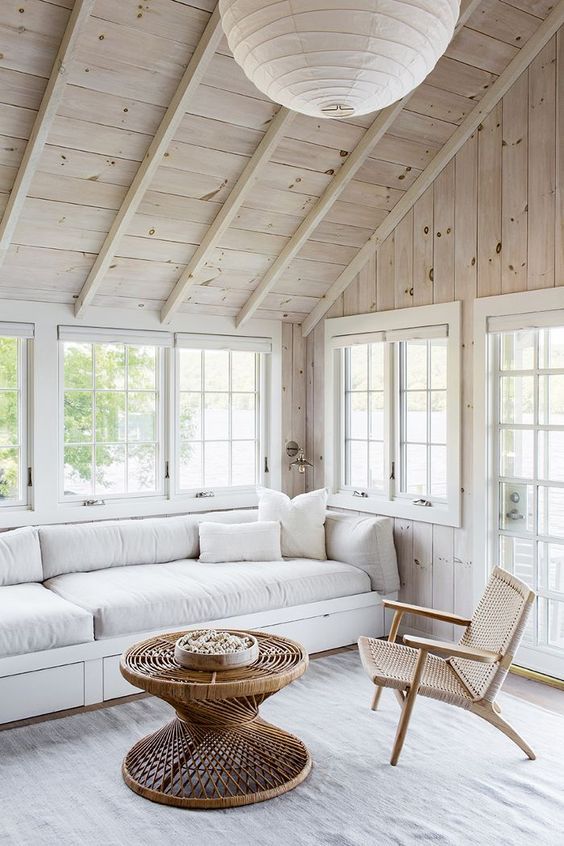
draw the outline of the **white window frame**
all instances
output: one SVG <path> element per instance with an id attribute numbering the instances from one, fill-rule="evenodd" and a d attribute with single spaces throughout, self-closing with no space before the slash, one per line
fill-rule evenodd
<path id="1" fill-rule="evenodd" d="M 219 494 L 211 499 L 174 494 L 173 479 L 167 479 L 163 495 L 122 499 L 103 497 L 104 503 L 94 507 L 83 507 L 83 500 L 59 502 L 59 456 L 57 447 L 60 435 L 59 426 L 60 399 L 58 382 L 59 364 L 58 327 L 62 325 L 82 328 L 86 322 L 75 317 L 71 304 L 8 300 L 2 302 L 2 321 L 32 323 L 35 329 L 34 341 L 29 341 L 32 360 L 28 382 L 28 443 L 34 448 L 28 452 L 28 465 L 33 466 L 33 487 L 29 489 L 30 500 L 27 507 L 0 507 L 0 529 L 20 526 L 204 512 L 241 507 L 256 507 L 258 500 L 257 490 L 244 494 Z M 272 351 L 270 358 L 270 387 L 271 405 L 265 412 L 266 435 L 263 439 L 270 472 L 264 478 L 263 485 L 277 489 L 281 485 L 282 449 L 281 399 L 282 395 L 282 322 L 253 318 L 242 329 L 236 329 L 232 317 L 178 313 L 166 328 L 171 334 L 194 331 L 210 336 L 262 337 L 271 339 Z M 158 311 L 124 308 L 120 309 L 94 306 L 88 312 L 88 325 L 120 332 L 124 329 L 159 332 L 163 330 Z M 165 444 L 169 473 L 173 475 L 173 413 L 168 411 L 165 421 Z M 164 357 L 170 359 L 165 388 L 166 402 L 173 402 L 173 349 L 164 349 Z"/>
<path id="2" fill-rule="evenodd" d="M 185 497 L 196 498 L 213 503 L 217 497 L 233 499 L 234 505 L 240 499 L 256 496 L 257 486 L 271 486 L 271 441 L 269 436 L 270 428 L 272 400 L 272 368 L 273 348 L 272 339 L 262 337 L 215 335 L 196 333 L 178 333 L 175 339 L 174 362 L 174 401 L 173 430 L 171 436 L 174 446 L 175 461 L 171 474 L 171 485 L 175 498 Z M 179 373 L 179 352 L 183 349 L 194 349 L 200 351 L 219 349 L 232 352 L 236 351 L 255 352 L 258 356 L 256 426 L 258 446 L 256 458 L 257 464 L 257 482 L 253 485 L 223 486 L 207 486 L 203 488 L 181 489 L 179 484 L 180 450 L 181 442 L 179 430 L 179 398 L 180 394 Z"/>
<path id="3" fill-rule="evenodd" d="M 76 327 L 60 326 L 58 343 L 59 423 L 59 439 L 58 443 L 59 457 L 59 504 L 74 503 L 117 501 L 125 501 L 137 499 L 148 500 L 165 496 L 167 489 L 167 475 L 168 453 L 165 422 L 167 407 L 168 356 L 166 356 L 167 347 L 172 346 L 172 337 L 170 333 L 131 331 L 133 330 L 109 330 L 104 327 Z M 157 351 L 156 381 L 155 390 L 157 400 L 156 417 L 156 460 L 155 464 L 156 486 L 155 491 L 131 492 L 93 492 L 89 495 L 78 494 L 74 495 L 64 494 L 64 452 L 65 448 L 64 427 L 65 392 L 64 377 L 64 342 L 74 342 L 94 345 L 102 343 L 109 344 L 122 344 L 126 346 L 155 346 Z M 94 401 L 97 393 L 96 384 L 95 359 L 93 359 L 93 387 L 87 390 L 92 393 Z M 96 429 L 95 412 L 93 418 L 93 431 Z M 123 392 L 128 393 L 129 389 L 126 382 Z M 97 440 L 93 439 L 93 447 L 95 451 Z M 127 453 L 128 440 L 123 443 Z"/>
<path id="4" fill-rule="evenodd" d="M 33 360 L 32 349 L 34 333 L 34 325 L 30 323 L 0 321 L 0 337 L 11 337 L 17 339 L 18 349 L 18 379 L 20 399 L 19 417 L 19 441 L 18 446 L 20 450 L 19 472 L 20 484 L 19 497 L 4 503 L 0 500 L 0 509 L 3 513 L 24 510 L 28 508 L 30 504 L 32 491 L 31 487 L 32 479 L 31 457 L 32 453 L 30 418 L 32 407 L 31 386 L 33 381 L 32 364 Z"/>
<path id="5" fill-rule="evenodd" d="M 497 461 L 494 427 L 495 380 L 491 378 L 494 358 L 490 353 L 492 334 L 505 328 L 538 328 L 553 324 L 553 312 L 564 309 L 564 287 L 559 287 L 476 299 L 474 303 L 473 418 L 473 488 L 475 492 L 485 492 L 485 495 L 474 495 L 473 520 L 473 557 L 472 580 L 474 603 L 479 601 L 492 568 L 497 558 L 497 531 L 491 514 L 497 514 L 496 465 Z M 538 669 L 544 661 L 543 673 L 556 674 L 549 654 L 522 646 L 519 651 L 519 662 L 526 667 L 530 662 Z"/>
<path id="6" fill-rule="evenodd" d="M 331 506 L 457 527 L 461 525 L 460 457 L 460 356 L 461 303 L 455 302 L 329 319 L 325 323 L 325 440 L 326 482 Z M 394 341 L 436 336 L 438 327 L 447 326 L 447 501 L 434 501 L 431 506 L 415 505 L 412 496 L 395 492 L 392 478 L 392 462 L 396 462 L 394 476 L 399 474 L 397 450 L 399 446 L 399 380 L 388 345 L 385 364 L 386 376 L 384 399 L 384 478 L 389 481 L 383 495 L 375 492 L 362 490 L 363 496 L 356 495 L 343 484 L 342 448 L 344 441 L 344 387 L 342 369 L 342 346 L 351 344 L 375 342 L 383 338 Z"/>

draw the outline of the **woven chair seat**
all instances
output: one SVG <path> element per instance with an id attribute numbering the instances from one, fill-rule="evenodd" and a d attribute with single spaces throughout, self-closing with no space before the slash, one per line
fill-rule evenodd
<path id="1" fill-rule="evenodd" d="M 376 685 L 403 690 L 408 688 L 414 672 L 419 650 L 397 643 L 365 637 L 360 637 L 359 642 L 359 651 L 364 669 Z M 429 654 L 424 669 L 419 694 L 467 709 L 471 707 L 474 700 L 446 659 Z"/>

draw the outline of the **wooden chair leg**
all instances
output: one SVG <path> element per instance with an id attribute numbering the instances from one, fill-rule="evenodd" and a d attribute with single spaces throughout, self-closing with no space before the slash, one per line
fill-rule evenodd
<path id="1" fill-rule="evenodd" d="M 408 726 L 419 688 L 427 656 L 427 651 L 421 650 L 418 657 L 413 678 L 406 696 L 405 697 L 395 739 L 390 762 L 392 766 L 396 765 L 401 752 L 407 731 Z"/>
<path id="2" fill-rule="evenodd" d="M 375 712 L 378 708 L 379 701 L 382 693 L 383 687 L 376 685 L 370 708 Z"/>
<path id="3" fill-rule="evenodd" d="M 501 717 L 501 707 L 496 703 L 487 703 L 479 702 L 472 706 L 471 711 L 479 716 L 497 728 L 511 740 L 527 755 L 530 760 L 535 760 L 536 756 L 533 750 L 511 725 Z"/>

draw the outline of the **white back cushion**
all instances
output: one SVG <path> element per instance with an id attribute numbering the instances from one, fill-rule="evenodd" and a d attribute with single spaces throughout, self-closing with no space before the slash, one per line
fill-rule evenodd
<path id="1" fill-rule="evenodd" d="M 393 537 L 393 522 L 390 518 L 373 516 L 356 516 L 330 512 L 326 516 L 325 526 L 327 551 L 329 558 L 347 563 L 365 571 L 370 577 L 372 589 L 385 595 L 399 590 L 400 584 L 396 553 Z"/>
<path id="2" fill-rule="evenodd" d="M 39 528 L 39 536 L 43 561 L 43 578 L 47 579 L 64 573 L 85 572 L 121 566 L 164 563 L 185 559 L 194 559 L 199 557 L 199 523 L 205 519 L 210 519 L 210 514 L 201 514 L 80 524 L 44 526 Z M 240 522 L 256 520 L 256 511 L 241 511 L 221 512 L 212 518 L 219 522 Z"/>
<path id="3" fill-rule="evenodd" d="M 280 541 L 280 523 L 273 521 L 261 521 L 252 523 L 230 525 L 212 522 L 202 522 L 199 527 L 200 539 L 200 562 L 205 563 L 256 561 L 280 561 L 282 557 Z"/>
<path id="4" fill-rule="evenodd" d="M 279 521 L 281 526 L 281 540 L 282 556 L 290 558 L 308 558 L 322 560 L 327 559 L 324 528 L 327 498 L 327 491 L 323 489 L 300 495 L 291 500 L 285 493 L 264 488 L 260 493 L 258 515 L 260 521 Z"/>
<path id="5" fill-rule="evenodd" d="M 42 562 L 37 529 L 30 527 L 26 527 L 0 533 L 0 586 L 20 584 L 30 582 L 41 582 L 43 578 Z"/>

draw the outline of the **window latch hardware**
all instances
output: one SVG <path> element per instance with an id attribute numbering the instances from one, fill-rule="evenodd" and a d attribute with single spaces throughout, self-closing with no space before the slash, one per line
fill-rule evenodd
<path id="1" fill-rule="evenodd" d="M 105 500 L 103 499 L 89 499 L 84 501 L 83 502 L 83 506 L 102 506 L 106 504 Z"/>
<path id="2" fill-rule="evenodd" d="M 391 469 L 389 479 L 391 480 L 395 480 L 395 461 L 392 461 L 391 464 Z"/>
<path id="3" fill-rule="evenodd" d="M 168 459 L 165 463 L 165 473 L 164 477 L 166 481 L 167 480 L 170 479 L 169 466 L 169 462 Z"/>
<path id="4" fill-rule="evenodd" d="M 264 474 L 269 473 L 268 458 L 266 455 L 264 458 Z"/>
<path id="5" fill-rule="evenodd" d="M 432 502 L 426 499 L 422 498 L 414 500 L 413 499 L 413 504 L 419 506 L 428 507 L 432 507 Z"/>
<path id="6" fill-rule="evenodd" d="M 353 492 L 353 496 L 364 498 L 368 498 L 368 493 L 364 491 L 354 490 Z"/>
<path id="7" fill-rule="evenodd" d="M 28 466 L 27 471 L 27 486 L 32 488 L 33 484 L 33 479 L 32 468 Z"/>
<path id="8" fill-rule="evenodd" d="M 215 493 L 212 491 L 200 491 L 195 494 L 195 498 L 205 498 L 214 497 Z"/>

